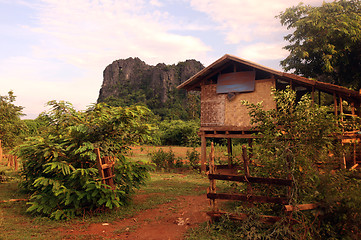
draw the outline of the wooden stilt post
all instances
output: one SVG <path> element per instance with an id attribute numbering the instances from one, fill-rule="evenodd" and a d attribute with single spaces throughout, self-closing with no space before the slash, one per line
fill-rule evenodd
<path id="1" fill-rule="evenodd" d="M 0 163 L 2 161 L 3 153 L 2 144 L 0 139 Z"/>
<path id="2" fill-rule="evenodd" d="M 357 164 L 357 156 L 356 145 L 356 141 L 358 140 L 354 139 L 353 148 L 353 166 Z"/>
<path id="3" fill-rule="evenodd" d="M 341 96 L 340 96 L 339 100 L 340 98 L 340 109 L 341 121 L 345 120 L 343 118 L 343 103 L 342 105 L 343 100 Z"/>
<path id="4" fill-rule="evenodd" d="M 336 117 L 338 115 L 338 111 L 337 107 L 338 103 L 337 105 L 337 99 L 335 91 L 333 94 L 334 103 L 334 107 L 335 115 Z"/>
<path id="5" fill-rule="evenodd" d="M 201 172 L 205 173 L 206 171 L 206 156 L 207 158 L 206 153 L 206 138 L 204 132 L 202 132 L 201 137 Z"/>
<path id="6" fill-rule="evenodd" d="M 214 149 L 214 145 L 212 141 L 211 146 L 210 156 L 209 167 L 209 173 L 211 174 L 215 174 L 215 169 L 214 160 L 215 156 Z M 216 182 L 214 179 L 210 179 L 210 187 L 209 192 L 212 193 L 216 193 Z M 216 203 L 216 199 L 212 199 L 210 200 L 212 211 L 214 212 L 218 210 Z"/>
<path id="7" fill-rule="evenodd" d="M 18 169 L 18 161 L 16 160 L 18 160 L 17 156 L 14 155 L 13 157 L 14 163 L 14 168 L 16 172 Z"/>
<path id="8" fill-rule="evenodd" d="M 245 176 L 248 177 L 250 176 L 249 167 L 249 161 L 247 153 L 247 148 L 244 144 L 242 147 L 243 158 L 244 164 L 244 168 Z"/>
<path id="9" fill-rule="evenodd" d="M 247 147 L 244 145 L 242 145 L 242 154 L 244 165 L 244 173 L 246 178 L 248 178 L 250 177 L 249 164 L 249 160 L 247 152 Z M 247 182 L 247 194 L 251 194 L 252 193 L 252 189 L 251 184 L 250 182 Z"/>
<path id="10" fill-rule="evenodd" d="M 251 138 L 248 139 L 248 144 L 250 151 L 249 158 L 249 162 L 252 162 L 253 154 L 253 139 Z"/>
<path id="11" fill-rule="evenodd" d="M 357 159 L 356 142 L 358 141 L 355 137 L 354 139 L 353 146 L 353 166 L 357 164 Z M 355 123 L 355 115 L 356 117 L 355 108 L 355 104 L 352 100 L 351 105 L 351 111 L 353 122 L 354 125 Z M 354 126 L 352 130 L 356 130 Z"/>
<path id="12" fill-rule="evenodd" d="M 12 169 L 13 165 L 13 155 L 8 155 L 9 167 L 11 167 Z"/>
<path id="13" fill-rule="evenodd" d="M 227 144 L 228 160 L 228 166 L 231 167 L 232 163 L 233 154 L 232 151 L 232 140 L 231 138 L 227 138 Z"/>
<path id="14" fill-rule="evenodd" d="M 343 117 L 343 103 L 342 105 L 343 100 L 341 96 L 339 97 L 340 109 L 341 122 L 343 122 L 344 118 Z M 346 169 L 347 167 L 346 160 L 346 156 L 344 152 L 343 154 L 342 160 L 343 168 Z M 342 137 L 343 139 L 344 130 L 343 128 L 342 131 Z"/>

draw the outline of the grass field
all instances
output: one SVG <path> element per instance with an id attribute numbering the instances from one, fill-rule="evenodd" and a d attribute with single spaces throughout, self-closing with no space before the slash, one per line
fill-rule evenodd
<path id="1" fill-rule="evenodd" d="M 190 170 L 182 173 L 156 172 L 151 172 L 147 185 L 138 190 L 133 197 L 133 201 L 129 206 L 123 207 L 113 211 L 89 214 L 67 221 L 55 221 L 45 217 L 29 215 L 26 211 L 27 206 L 25 201 L 13 202 L 1 202 L 13 199 L 28 199 L 28 196 L 19 192 L 17 185 L 20 179 L 19 172 L 15 172 L 6 166 L 6 162 L 0 162 L 0 171 L 6 180 L 0 184 L 0 240 L 1 239 L 64 239 L 64 232 L 76 226 L 80 229 L 86 229 L 92 224 L 117 221 L 124 219 L 130 218 L 148 209 L 153 209 L 163 204 L 170 204 L 175 203 L 179 197 L 205 195 L 209 183 L 206 177 Z M 135 160 L 149 161 L 149 154 L 160 148 L 150 147 L 134 147 L 132 153 L 128 156 Z M 177 157 L 185 158 L 185 154 L 188 148 L 180 147 L 170 147 Z M 69 239 L 108 239 L 87 234 L 83 235 L 78 235 L 74 238 Z M 163 147 L 165 151 L 171 149 L 168 147 Z M 174 205 L 173 210 L 178 208 Z M 120 234 L 120 229 L 116 230 Z M 62 231 L 57 230 L 62 228 Z"/>

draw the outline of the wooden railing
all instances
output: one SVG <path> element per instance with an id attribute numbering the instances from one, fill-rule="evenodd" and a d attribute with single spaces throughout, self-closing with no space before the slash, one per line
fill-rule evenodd
<path id="1" fill-rule="evenodd" d="M 217 200 L 227 200 L 247 202 L 251 205 L 256 202 L 259 203 L 270 203 L 283 205 L 283 210 L 286 212 L 306 210 L 314 209 L 319 205 L 315 204 L 309 204 L 289 205 L 289 201 L 293 185 L 293 181 L 290 179 L 268 178 L 260 177 L 251 177 L 249 169 L 249 158 L 247 154 L 246 146 L 242 146 L 242 151 L 244 175 L 232 174 L 226 174 L 222 173 L 222 170 L 217 170 L 217 167 L 214 163 L 214 147 L 212 142 L 211 146 L 208 177 L 210 181 L 210 186 L 207 191 L 207 198 L 210 199 L 211 211 L 207 213 L 212 219 L 216 219 L 226 214 L 230 219 L 237 220 L 243 220 L 247 218 L 248 214 L 231 214 L 220 210 L 217 203 Z M 257 184 L 266 184 L 270 186 L 275 185 L 287 187 L 286 196 L 282 197 L 259 195 L 255 195 L 251 185 L 256 183 Z M 247 184 L 246 194 L 224 193 L 217 193 L 216 180 L 242 182 Z M 282 219 L 278 216 L 261 215 L 260 217 L 263 222 L 273 223 Z"/>

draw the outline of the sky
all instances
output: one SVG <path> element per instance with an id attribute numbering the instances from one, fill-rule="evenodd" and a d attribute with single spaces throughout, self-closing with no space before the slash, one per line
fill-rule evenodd
<path id="1" fill-rule="evenodd" d="M 5 96 L 11 89 L 17 97 L 15 105 L 23 107 L 24 119 L 33 119 L 46 109 L 46 102 L 53 100 L 70 102 L 77 110 L 84 110 L 92 104 L 96 103 L 103 80 L 103 69 L 115 60 L 136 57 L 151 65 L 159 63 L 173 64 L 190 59 L 195 59 L 207 66 L 227 53 L 278 70 L 282 70 L 278 63 L 289 54 L 282 48 L 288 44 L 282 37 L 291 32 L 275 17 L 288 8 L 296 5 L 301 1 L 295 0 L 114 0 L 0 0 L 0 95 Z M 320 6 L 323 0 L 304 0 L 301 2 L 314 6 Z"/>

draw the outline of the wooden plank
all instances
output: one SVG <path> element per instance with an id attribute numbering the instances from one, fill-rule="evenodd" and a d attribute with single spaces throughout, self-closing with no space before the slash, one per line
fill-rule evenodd
<path id="1" fill-rule="evenodd" d="M 262 196 L 246 195 L 236 194 L 216 193 L 207 193 L 207 198 L 214 200 L 216 199 L 227 200 L 232 200 L 248 202 L 270 203 L 283 204 L 287 204 L 287 198 L 283 197 L 274 197 Z"/>
<path id="2" fill-rule="evenodd" d="M 266 184 L 270 184 L 286 186 L 292 186 L 292 180 L 288 179 L 267 178 L 257 177 L 248 177 L 241 175 L 229 175 L 213 174 L 209 174 L 208 177 L 209 179 L 224 180 L 229 181 L 246 182 L 255 183 Z"/>
<path id="3" fill-rule="evenodd" d="M 116 176 L 114 175 L 109 175 L 111 176 L 104 177 L 103 180 L 113 179 L 112 178 Z M 108 185 L 110 185 L 109 183 Z"/>
<path id="4" fill-rule="evenodd" d="M 105 182 L 104 178 L 105 178 L 103 169 L 102 168 L 102 160 L 100 154 L 100 150 L 101 149 L 98 148 L 94 149 L 95 154 L 96 152 L 96 159 L 99 173 L 102 180 L 102 183 L 105 184 Z"/>
<path id="5" fill-rule="evenodd" d="M 1 200 L 0 203 L 14 202 L 27 201 L 29 200 L 27 199 L 11 199 L 9 200 Z"/>
<path id="6" fill-rule="evenodd" d="M 104 169 L 112 168 L 114 165 L 114 163 L 108 163 L 106 164 L 102 164 L 101 168 Z"/>
<path id="7" fill-rule="evenodd" d="M 207 215 L 211 217 L 213 219 L 218 219 L 221 217 L 226 215 L 228 218 L 234 221 L 241 221 L 245 220 L 250 216 L 244 213 L 232 214 L 224 212 L 207 212 Z M 272 224 L 281 220 L 283 218 L 276 216 L 264 215 L 260 215 L 260 221 L 264 223 L 272 223 Z"/>
<path id="8" fill-rule="evenodd" d="M 246 127 L 228 126 L 211 126 L 213 127 L 205 126 L 201 126 L 200 131 L 231 131 L 256 131 L 251 127 Z"/>
<path id="9" fill-rule="evenodd" d="M 360 165 L 356 163 L 357 164 L 355 164 L 349 169 L 352 170 L 356 169 L 356 168 Z"/>
<path id="10" fill-rule="evenodd" d="M 315 209 L 320 205 L 316 203 L 311 203 L 313 204 L 299 204 L 294 206 L 292 205 L 285 205 L 284 207 L 286 212 L 297 211 L 310 210 Z"/>
<path id="11" fill-rule="evenodd" d="M 247 138 L 245 139 L 252 138 L 259 138 L 259 136 L 256 136 L 252 134 L 233 134 L 229 133 L 231 134 L 226 135 L 228 134 L 205 134 L 205 137 L 212 138 Z"/>

